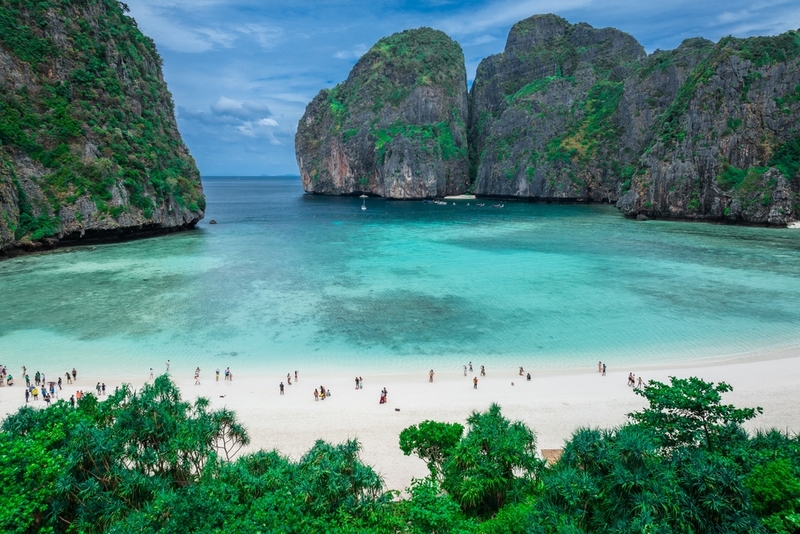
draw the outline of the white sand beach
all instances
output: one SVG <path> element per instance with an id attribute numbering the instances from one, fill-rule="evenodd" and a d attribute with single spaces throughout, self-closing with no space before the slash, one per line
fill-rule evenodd
<path id="1" fill-rule="evenodd" d="M 428 369 L 421 369 L 418 375 L 364 376 L 364 389 L 356 390 L 354 376 L 317 375 L 300 369 L 299 380 L 288 386 L 284 376 L 236 376 L 232 382 L 214 381 L 214 370 L 203 370 L 200 385 L 194 385 L 193 369 L 171 369 L 171 374 L 186 398 L 207 396 L 215 407 L 233 409 L 249 430 L 252 441 L 249 450 L 274 448 L 297 459 L 319 438 L 335 443 L 350 438 L 357 438 L 362 446 L 362 458 L 383 476 L 389 489 L 406 488 L 413 477 L 423 477 L 428 470 L 420 459 L 403 455 L 398 446 L 398 435 L 403 428 L 427 419 L 464 423 L 471 410 L 484 410 L 493 402 L 499 403 L 506 418 L 523 421 L 536 432 L 539 449 L 559 449 L 577 427 L 611 427 L 624 423 L 628 412 L 641 408 L 646 403 L 625 384 L 629 371 L 648 380 L 668 381 L 670 375 L 681 377 L 696 376 L 712 382 L 725 381 L 734 386 L 734 391 L 723 397 L 724 401 L 742 407 L 762 406 L 765 412 L 747 425 L 748 429 L 775 427 L 800 432 L 800 394 L 797 389 L 800 378 L 800 348 L 795 348 L 750 355 L 731 360 L 664 367 L 609 369 L 606 376 L 601 376 L 595 368 L 578 371 L 557 371 L 533 374 L 531 382 L 518 375 L 518 369 L 487 369 L 487 377 L 479 377 L 479 365 L 465 378 L 461 369 L 437 369 L 434 382 L 428 383 Z M 16 386 L 0 388 L 0 417 L 12 412 L 25 403 L 23 388 L 18 380 Z M 95 383 L 104 380 L 110 393 L 118 383 L 104 379 L 103 375 L 85 375 L 79 371 L 77 384 L 65 385 L 60 397 L 65 400 L 77 389 L 93 392 Z M 333 391 L 331 397 L 323 401 L 314 402 L 313 390 L 321 385 Z M 379 405 L 380 389 L 388 389 L 388 404 Z M 278 383 L 285 382 L 285 395 L 280 397 Z M 147 376 L 130 382 L 140 388 Z M 477 390 L 472 387 L 473 376 L 480 378 Z M 12 374 L 19 377 L 20 370 L 8 366 Z M 45 406 L 41 399 L 34 406 Z"/>

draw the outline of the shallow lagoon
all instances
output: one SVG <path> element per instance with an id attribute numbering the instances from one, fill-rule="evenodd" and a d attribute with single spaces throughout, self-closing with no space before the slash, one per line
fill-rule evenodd
<path id="1" fill-rule="evenodd" d="M 304 195 L 297 178 L 208 178 L 204 182 L 209 205 L 206 217 L 195 231 L 130 242 L 76 248 L 0 262 L 0 363 L 62 372 L 73 365 L 118 377 L 162 368 L 168 357 L 176 370 L 230 366 L 240 372 L 286 372 L 293 369 L 371 373 L 423 372 L 430 368 L 458 370 L 468 360 L 488 367 L 539 369 L 591 367 L 600 359 L 614 366 L 711 358 L 800 343 L 800 230 L 777 229 L 656 221 L 638 222 L 624 219 L 613 206 L 507 203 L 503 209 L 477 208 L 473 200 L 442 206 L 369 199 L 364 212 L 359 198 L 333 198 Z"/>

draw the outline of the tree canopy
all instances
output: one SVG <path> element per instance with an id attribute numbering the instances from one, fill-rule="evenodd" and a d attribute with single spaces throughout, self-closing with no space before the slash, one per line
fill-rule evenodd
<path id="1" fill-rule="evenodd" d="M 537 456 L 535 433 L 523 423 L 505 418 L 499 405 L 470 414 L 465 427 L 458 423 L 424 421 L 400 432 L 400 448 L 407 454 L 415 454 L 429 463 L 429 476 L 412 482 L 405 494 L 386 490 L 380 475 L 359 459 L 360 447 L 356 440 L 334 445 L 320 440 L 297 462 L 274 451 L 240 452 L 250 442 L 246 431 L 229 410 L 211 410 L 209 400 L 184 401 L 174 384 L 165 375 L 136 392 L 125 386 L 102 402 L 87 394 L 74 409 L 62 400 L 45 409 L 22 408 L 4 420 L 0 438 L 0 531 L 15 533 L 132 532 L 157 533 L 215 532 L 448 533 L 759 533 L 800 533 L 800 444 L 799 437 L 774 430 L 748 435 L 739 425 L 761 411 L 722 405 L 721 397 L 731 386 L 672 378 L 670 386 L 653 382 L 639 393 L 652 401 L 643 411 L 631 415 L 631 423 L 612 429 L 578 429 L 568 441 L 558 462 L 547 467 Z"/>

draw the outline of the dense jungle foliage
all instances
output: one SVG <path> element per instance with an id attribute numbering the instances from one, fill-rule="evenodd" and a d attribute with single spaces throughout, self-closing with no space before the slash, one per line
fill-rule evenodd
<path id="1" fill-rule="evenodd" d="M 156 207 L 169 198 L 192 212 L 205 208 L 198 170 L 177 132 L 171 98 L 160 74 L 161 62 L 153 41 L 140 32 L 134 20 L 126 15 L 127 5 L 113 0 L 8 0 L 0 3 L 0 48 L 17 61 L 21 74 L 0 78 L 0 162 L 16 184 L 21 218 L 14 228 L 17 239 L 28 238 L 35 240 L 57 232 L 59 208 L 87 195 L 94 203 L 99 215 L 114 218 L 135 207 L 148 220 Z M 44 176 L 35 180 L 46 200 L 35 204 L 25 193 L 10 161 L 27 157 L 44 168 Z M 127 201 L 113 200 L 113 187 L 123 188 Z"/>
<path id="2" fill-rule="evenodd" d="M 62 400 L 45 409 L 22 408 L 3 422 L 0 440 L 0 529 L 5 532 L 181 532 L 568 533 L 663 533 L 800 532 L 800 441 L 775 430 L 748 435 L 739 425 L 761 411 L 757 408 L 739 408 L 721 403 L 721 395 L 731 389 L 727 384 L 672 378 L 670 384 L 652 382 L 636 392 L 649 400 L 649 407 L 629 415 L 630 422 L 618 429 L 578 429 L 566 445 L 560 460 L 550 467 L 536 457 L 534 433 L 522 423 L 506 420 L 497 404 L 468 416 L 466 430 L 461 424 L 426 421 L 403 430 L 399 445 L 406 454 L 416 454 L 428 463 L 431 475 L 413 482 L 406 495 L 385 490 L 379 476 L 359 459 L 359 445 L 354 440 L 336 446 L 320 441 L 297 462 L 266 450 L 233 458 L 250 439 L 232 412 L 210 410 L 208 400 L 186 403 L 168 377 L 162 376 L 136 393 L 124 387 L 102 402 L 86 394 L 75 408 Z"/>

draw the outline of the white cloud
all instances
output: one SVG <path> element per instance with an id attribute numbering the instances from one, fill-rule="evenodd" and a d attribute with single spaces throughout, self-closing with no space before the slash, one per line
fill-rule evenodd
<path id="1" fill-rule="evenodd" d="M 497 40 L 497 37 L 489 35 L 482 35 L 465 44 L 468 46 L 475 46 L 488 43 Z"/>
<path id="2" fill-rule="evenodd" d="M 725 33 L 738 36 L 747 36 L 755 34 L 764 35 L 774 35 L 800 27 L 800 6 L 782 1 L 749 5 L 747 9 L 736 11 L 727 11 L 720 14 L 711 25 L 723 29 Z"/>
<path id="3" fill-rule="evenodd" d="M 264 48 L 272 47 L 282 39 L 283 31 L 280 27 L 257 23 L 240 24 L 212 19 L 216 25 L 211 27 L 206 19 L 204 24 L 191 27 L 191 20 L 196 17 L 187 16 L 201 8 L 211 8 L 228 3 L 220 0 L 154 0 L 128 0 L 132 15 L 144 32 L 155 40 L 159 46 L 178 52 L 199 53 L 206 52 L 215 48 L 233 48 L 242 36 L 251 36 Z"/>
<path id="4" fill-rule="evenodd" d="M 267 105 L 263 103 L 249 101 L 241 102 L 221 95 L 218 100 L 210 106 L 211 111 L 216 115 L 221 116 L 231 116 L 245 121 L 259 119 L 257 118 L 268 117 L 271 113 Z"/>
<path id="5" fill-rule="evenodd" d="M 275 137 L 270 127 L 277 126 L 277 122 L 271 119 L 263 119 L 256 121 L 248 121 L 236 127 L 236 130 L 242 135 L 251 138 L 267 138 L 272 145 L 281 145 L 280 141 Z"/>
<path id="6" fill-rule="evenodd" d="M 475 11 L 470 10 L 451 18 L 444 20 L 436 26 L 451 35 L 457 36 L 480 33 L 493 28 L 510 26 L 519 21 L 538 13 L 547 13 L 562 12 L 589 6 L 593 0 L 534 0 L 512 1 L 496 2 L 482 9 Z"/>
<path id="7" fill-rule="evenodd" d="M 206 37 L 192 29 L 186 28 L 172 19 L 161 15 L 148 5 L 131 3 L 131 13 L 144 33 L 154 39 L 160 48 L 166 48 L 177 52 L 200 53 L 213 49 L 213 43 Z"/>
<path id="8" fill-rule="evenodd" d="M 262 48 L 271 48 L 281 41 L 283 34 L 282 28 L 260 24 L 247 24 L 237 29 L 239 33 L 254 37 Z"/>
<path id="9" fill-rule="evenodd" d="M 358 44 L 352 50 L 339 51 L 334 54 L 334 57 L 338 59 L 359 59 L 362 55 L 368 51 L 368 47 L 363 44 Z"/>
<path id="10" fill-rule="evenodd" d="M 233 47 L 237 37 L 236 35 L 222 30 L 211 28 L 195 28 L 193 31 L 203 36 L 206 36 L 211 43 L 220 45 L 226 48 L 230 48 Z"/>

